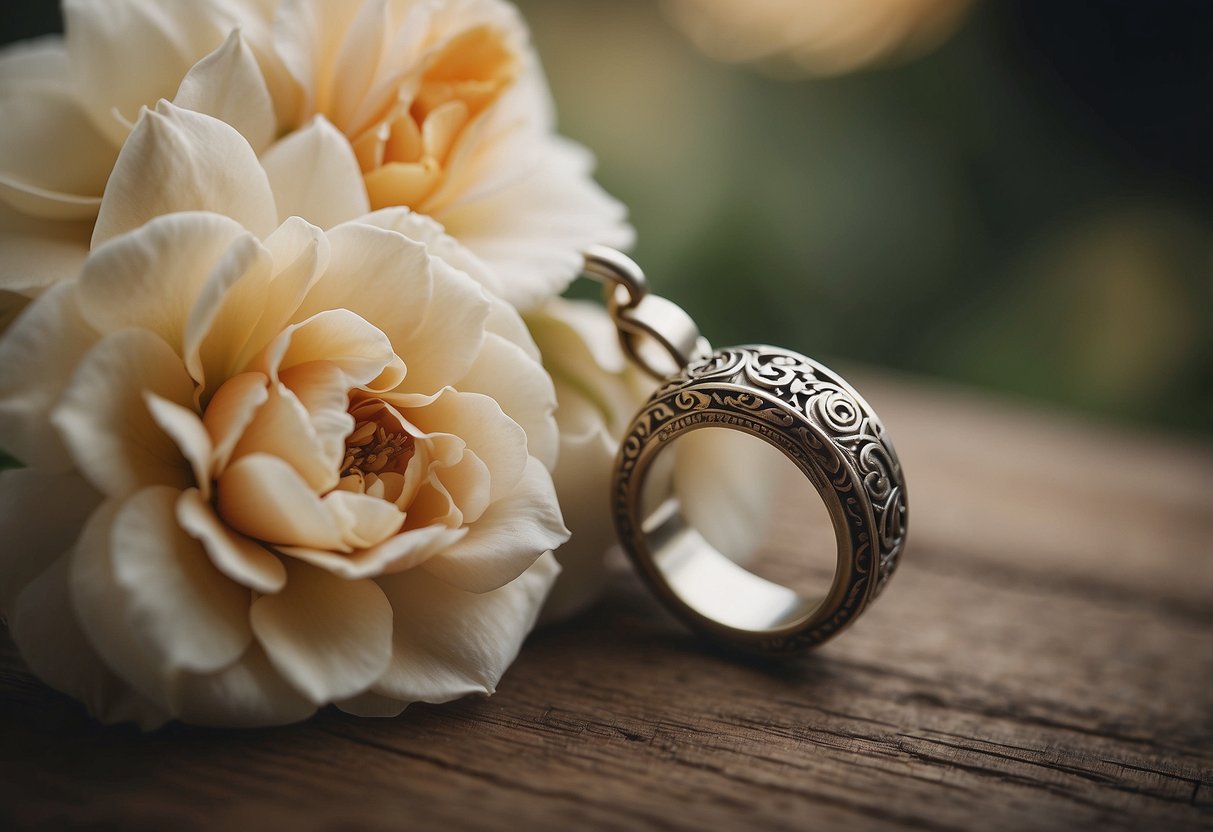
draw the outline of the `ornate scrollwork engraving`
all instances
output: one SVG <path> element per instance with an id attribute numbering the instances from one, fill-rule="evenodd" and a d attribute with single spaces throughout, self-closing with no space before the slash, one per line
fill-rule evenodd
<path id="1" fill-rule="evenodd" d="M 637 464 L 660 451 L 652 443 L 664 444 L 685 431 L 708 425 L 734 428 L 757 435 L 777 447 L 800 468 L 818 489 L 846 529 L 846 539 L 840 541 L 840 551 L 849 553 L 846 584 L 831 591 L 834 601 L 802 629 L 758 640 L 754 645 L 767 652 L 793 652 L 821 643 L 848 624 L 883 588 L 896 567 L 906 536 L 907 502 L 902 468 L 881 422 L 864 400 L 840 376 L 798 353 L 769 346 L 748 346 L 721 350 L 697 360 L 658 389 L 636 417 L 620 451 L 612 497 L 619 537 L 633 554 L 645 544 L 634 515 Z"/>

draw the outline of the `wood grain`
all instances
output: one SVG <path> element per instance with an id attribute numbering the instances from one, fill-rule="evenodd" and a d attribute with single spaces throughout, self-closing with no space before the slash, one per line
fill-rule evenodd
<path id="1" fill-rule="evenodd" d="M 0 658 L 0 826 L 34 828 L 570 829 L 1209 829 L 1213 820 L 1213 450 L 1194 440 L 1144 436 L 919 384 L 869 379 L 863 387 L 892 430 L 910 478 L 912 538 L 903 566 L 884 596 L 849 632 L 805 659 L 776 666 L 720 655 L 684 631 L 620 568 L 596 610 L 573 622 L 535 634 L 493 698 L 411 709 L 396 720 L 360 720 L 329 711 L 303 725 L 249 733 L 173 727 L 149 736 L 92 725 L 77 706 L 31 679 L 6 641 Z"/>

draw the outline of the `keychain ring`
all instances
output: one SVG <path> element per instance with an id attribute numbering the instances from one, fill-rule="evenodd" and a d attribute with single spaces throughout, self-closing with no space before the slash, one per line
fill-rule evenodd
<path id="1" fill-rule="evenodd" d="M 907 517 L 906 490 L 901 466 L 880 419 L 848 383 L 822 365 L 794 352 L 768 345 L 725 349 L 695 360 L 656 391 L 632 422 L 618 454 L 611 496 L 613 518 L 621 543 L 648 584 L 675 613 L 695 629 L 728 646 L 768 654 L 792 654 L 816 646 L 850 625 L 886 585 L 904 547 Z M 685 520 L 676 496 L 667 498 L 655 511 L 645 514 L 644 485 L 653 463 L 679 435 L 709 427 L 739 430 L 767 441 L 792 461 L 817 490 L 829 511 L 836 537 L 838 561 L 832 585 L 823 599 L 805 598 L 790 589 L 756 576 L 721 555 Z"/>

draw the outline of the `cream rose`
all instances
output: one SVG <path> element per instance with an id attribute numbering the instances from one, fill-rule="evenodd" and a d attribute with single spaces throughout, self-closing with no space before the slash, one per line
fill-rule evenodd
<path id="1" fill-rule="evenodd" d="M 591 180 L 592 159 L 584 149 L 555 135 L 550 96 L 523 23 L 513 6 L 500 0 L 363 0 L 359 2 L 295 0 L 65 0 L 66 39 L 48 38 L 5 51 L 0 64 L 0 289 L 33 293 L 79 266 L 116 156 L 139 112 L 162 98 L 223 120 L 239 130 L 264 162 L 284 216 L 316 188 L 348 193 L 355 181 L 360 195 L 331 204 L 304 218 L 324 228 L 378 208 L 402 206 L 432 217 L 491 266 L 500 279 L 503 297 L 523 309 L 561 291 L 580 269 L 580 252 L 589 244 L 627 245 L 631 239 L 622 208 Z M 348 146 L 352 162 L 330 167 L 316 180 L 302 157 L 336 154 L 335 139 Z"/>
<path id="2" fill-rule="evenodd" d="M 304 718 L 326 702 L 358 714 L 394 714 L 413 701 L 441 702 L 470 693 L 491 693 L 531 627 L 558 568 L 548 552 L 568 539 L 549 473 L 557 448 L 553 385 L 518 314 L 441 255 L 461 251 L 430 222 L 398 210 L 326 231 L 295 217 L 279 225 L 266 174 L 234 130 L 217 119 L 171 108 L 143 114 L 123 153 L 98 221 L 96 246 L 79 273 L 44 292 L 0 339 L 0 445 L 28 467 L 0 474 L 0 604 L 22 654 L 41 679 L 83 700 L 98 718 L 153 726 L 169 719 L 227 725 L 284 723 Z"/>

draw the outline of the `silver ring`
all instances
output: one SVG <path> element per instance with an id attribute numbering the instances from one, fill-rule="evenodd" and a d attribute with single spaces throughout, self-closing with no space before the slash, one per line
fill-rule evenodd
<path id="1" fill-rule="evenodd" d="M 814 647 L 846 628 L 878 596 L 896 567 L 906 539 L 907 501 L 902 468 L 880 420 L 858 393 L 837 374 L 798 353 L 770 346 L 749 346 L 721 350 L 696 360 L 658 389 L 632 422 L 619 451 L 612 490 L 612 513 L 621 543 L 646 581 L 673 612 L 695 629 L 728 646 L 769 654 L 788 654 Z M 791 589 L 756 576 L 721 555 L 686 521 L 675 496 L 645 515 L 644 486 L 654 460 L 680 435 L 706 427 L 735 429 L 766 440 L 793 462 L 816 489 L 829 511 L 837 542 L 837 563 L 832 584 L 823 599 L 803 598 Z"/>

